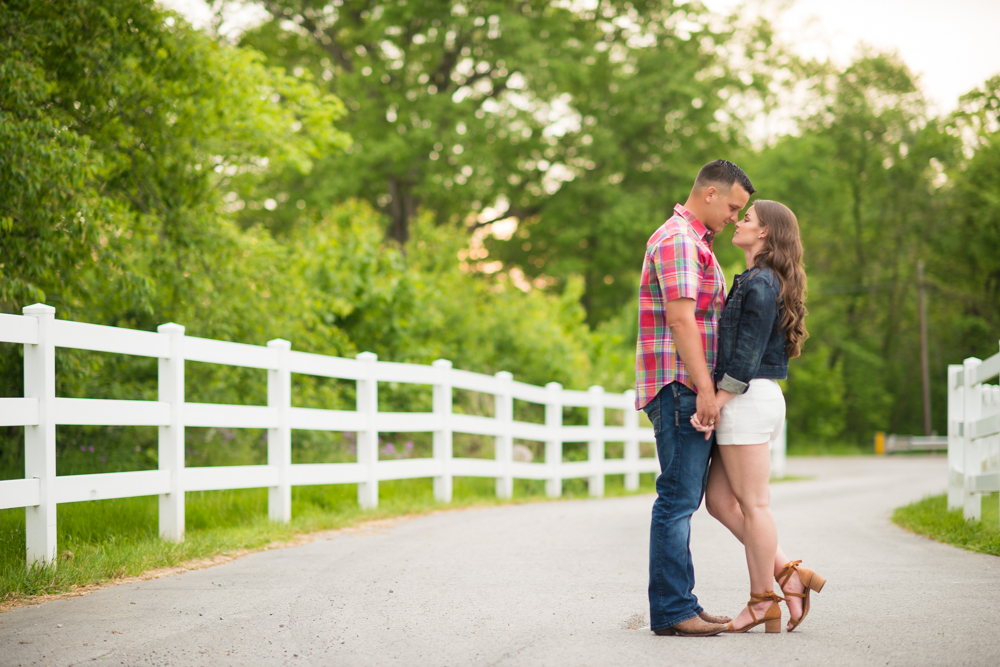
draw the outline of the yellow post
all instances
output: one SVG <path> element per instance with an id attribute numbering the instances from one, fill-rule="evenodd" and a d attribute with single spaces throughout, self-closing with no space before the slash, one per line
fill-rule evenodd
<path id="1" fill-rule="evenodd" d="M 885 451 L 884 449 L 885 445 L 885 433 L 880 431 L 875 433 L 875 453 L 878 455 L 884 455 Z"/>

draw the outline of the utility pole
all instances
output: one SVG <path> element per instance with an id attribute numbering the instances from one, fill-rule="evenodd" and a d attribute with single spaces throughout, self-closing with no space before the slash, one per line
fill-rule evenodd
<path id="1" fill-rule="evenodd" d="M 920 346 L 922 381 L 923 414 L 924 420 L 924 435 L 931 436 L 930 384 L 929 377 L 928 342 L 927 330 L 926 301 L 924 275 L 924 265 L 923 260 L 918 260 L 917 267 L 919 302 Z"/>

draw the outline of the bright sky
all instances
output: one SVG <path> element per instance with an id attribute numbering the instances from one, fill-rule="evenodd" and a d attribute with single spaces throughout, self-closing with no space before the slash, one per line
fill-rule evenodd
<path id="1" fill-rule="evenodd" d="M 1000 0 L 748 0 L 701 0 L 705 5 L 719 13 L 730 13 L 745 5 L 752 7 L 749 11 L 775 17 L 782 6 L 788 7 L 776 22 L 780 38 L 802 55 L 832 60 L 842 65 L 847 63 L 855 53 L 859 43 L 864 42 L 880 49 L 897 51 L 913 71 L 919 75 L 924 90 L 936 111 L 947 112 L 954 109 L 960 95 L 980 85 L 989 77 L 1000 73 Z M 159 0 L 160 4 L 185 14 L 194 25 L 203 26 L 210 16 L 204 0 Z M 255 11 L 234 17 L 232 23 L 253 22 Z"/>
<path id="2" fill-rule="evenodd" d="M 763 8 L 764 15 L 773 18 L 776 9 L 784 5 L 789 7 L 776 22 L 779 37 L 801 55 L 823 59 L 844 65 L 855 55 L 858 44 L 863 42 L 880 49 L 896 51 L 920 79 L 924 91 L 936 112 L 947 112 L 954 109 L 961 95 L 979 86 L 991 76 L 1000 74 L 1000 0 L 794 0 L 787 2 L 768 0 L 747 3 L 743 0 L 701 0 L 704 4 L 717 13 L 732 13 L 744 5 Z"/>

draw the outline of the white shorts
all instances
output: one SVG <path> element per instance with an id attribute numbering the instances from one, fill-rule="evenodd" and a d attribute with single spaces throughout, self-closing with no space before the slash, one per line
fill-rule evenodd
<path id="1" fill-rule="evenodd" d="M 768 443 L 776 439 L 784 426 L 786 407 L 781 388 L 776 381 L 771 379 L 758 378 L 750 381 L 747 391 L 743 394 L 734 396 L 721 410 L 719 422 L 716 429 L 716 442 L 720 445 L 750 445 Z"/>

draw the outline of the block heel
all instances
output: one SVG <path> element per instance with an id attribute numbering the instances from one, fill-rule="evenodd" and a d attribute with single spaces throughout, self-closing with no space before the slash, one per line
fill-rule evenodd
<path id="1" fill-rule="evenodd" d="M 751 593 L 751 598 L 747 605 L 752 620 L 750 624 L 739 629 L 734 628 L 733 621 L 729 622 L 725 632 L 730 633 L 744 633 L 759 625 L 764 624 L 766 633 L 781 633 L 782 613 L 779 603 L 785 599 L 769 590 L 762 594 Z M 768 600 L 773 601 L 762 618 L 758 619 L 754 612 L 753 605 Z"/>
<path id="2" fill-rule="evenodd" d="M 797 619 L 790 619 L 791 627 L 788 632 L 794 631 L 804 620 L 810 609 L 810 592 L 820 593 L 826 583 L 826 579 L 809 569 L 800 567 L 801 560 L 787 562 L 776 578 L 784 596 L 803 598 L 803 608 L 801 616 Z M 785 592 L 785 587 L 794 573 L 798 573 L 799 578 L 804 588 L 804 593 Z"/>

